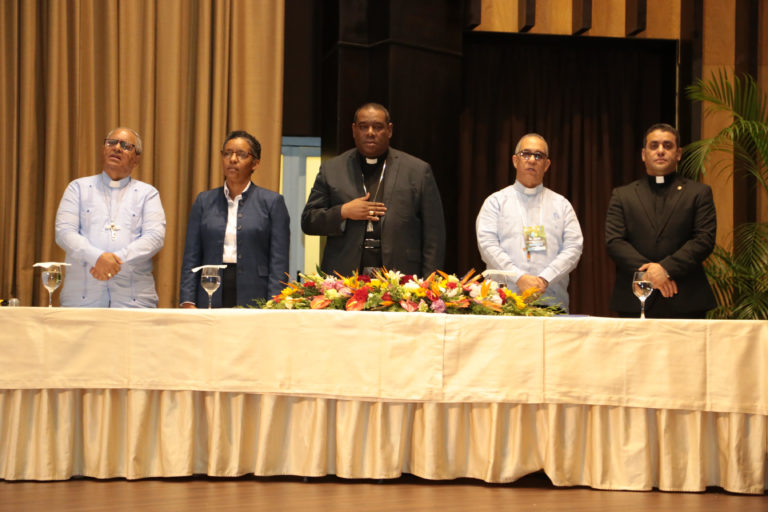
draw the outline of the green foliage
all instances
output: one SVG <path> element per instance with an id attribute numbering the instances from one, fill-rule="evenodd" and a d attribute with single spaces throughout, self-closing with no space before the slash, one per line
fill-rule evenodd
<path id="1" fill-rule="evenodd" d="M 709 167 L 710 172 L 726 172 L 732 175 L 735 168 L 753 176 L 758 184 L 768 193 L 768 97 L 760 91 L 754 79 L 750 75 L 729 77 L 723 70 L 713 74 L 709 80 L 700 80 L 685 89 L 690 100 L 704 102 L 706 115 L 722 111 L 732 116 L 732 122 L 713 137 L 694 142 L 684 148 L 684 156 L 680 169 L 682 174 L 695 178 L 704 174 L 710 157 L 719 152 L 733 156 Z M 768 319 L 768 222 L 741 224 L 733 232 L 733 245 L 730 249 L 718 246 L 704 265 L 717 299 L 718 306 L 708 314 L 713 318 L 752 319 Z"/>

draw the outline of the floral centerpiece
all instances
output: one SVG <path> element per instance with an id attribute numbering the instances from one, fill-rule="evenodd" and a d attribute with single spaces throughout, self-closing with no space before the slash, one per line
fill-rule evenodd
<path id="1" fill-rule="evenodd" d="M 356 274 L 350 277 L 315 274 L 300 274 L 302 281 L 289 282 L 280 294 L 260 306 L 266 309 L 325 309 L 357 311 L 426 312 L 458 314 L 507 315 L 526 316 L 552 316 L 557 312 L 556 308 L 537 303 L 540 293 L 535 287 L 519 295 L 501 284 L 470 272 L 462 278 L 439 271 L 433 273 L 424 280 L 414 275 L 405 275 L 399 272 L 379 269 L 372 276 Z"/>

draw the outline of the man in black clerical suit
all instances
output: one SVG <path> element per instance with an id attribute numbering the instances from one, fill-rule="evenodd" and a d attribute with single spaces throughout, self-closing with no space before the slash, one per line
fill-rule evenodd
<path id="1" fill-rule="evenodd" d="M 617 266 L 615 283 L 611 299 L 611 308 L 621 316 L 639 316 L 640 302 L 632 293 L 632 278 L 635 271 L 645 271 L 655 290 L 645 303 L 646 316 L 662 318 L 703 318 L 707 310 L 716 306 L 715 299 L 701 264 L 715 248 L 716 216 L 711 188 L 704 184 L 679 176 L 675 170 L 682 154 L 678 131 L 668 124 L 655 124 L 648 129 L 644 137 L 641 155 L 646 168 L 647 176 L 628 185 L 614 189 L 608 208 L 606 222 L 606 242 L 608 253 Z"/>
<path id="2" fill-rule="evenodd" d="M 443 266 L 445 250 L 445 228 L 441 198 L 430 165 L 415 157 L 390 147 L 393 127 L 388 110 L 380 104 L 367 103 L 356 111 L 352 125 L 352 132 L 356 147 L 324 163 L 320 169 L 302 214 L 301 227 L 305 234 L 327 236 L 321 267 L 324 272 L 351 275 L 353 271 L 368 273 L 380 267 L 425 277 Z"/>

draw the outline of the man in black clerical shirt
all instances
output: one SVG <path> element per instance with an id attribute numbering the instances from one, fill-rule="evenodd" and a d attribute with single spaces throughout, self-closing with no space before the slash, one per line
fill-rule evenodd
<path id="1" fill-rule="evenodd" d="M 368 273 L 379 266 L 423 277 L 442 267 L 445 253 L 445 229 L 441 198 L 430 166 L 426 162 L 389 146 L 394 128 L 386 107 L 376 103 L 367 103 L 356 110 L 352 125 L 352 134 L 356 147 L 322 164 L 302 214 L 301 225 L 305 234 L 327 236 L 321 267 L 324 272 L 350 275 L 355 271 Z"/>
<path id="2" fill-rule="evenodd" d="M 646 316 L 668 318 L 703 318 L 707 310 L 715 306 L 715 299 L 704 272 L 702 264 L 714 248 L 716 231 L 716 216 L 711 187 L 680 176 L 675 172 L 682 153 L 678 131 L 668 124 L 659 123 L 652 126 L 646 131 L 641 156 L 646 168 L 646 177 L 613 191 L 606 216 L 606 245 L 609 254 L 616 264 L 616 279 L 611 299 L 611 308 L 621 316 L 639 316 L 640 302 L 632 293 L 632 276 L 635 271 L 645 271 L 655 290 L 645 304 Z"/>

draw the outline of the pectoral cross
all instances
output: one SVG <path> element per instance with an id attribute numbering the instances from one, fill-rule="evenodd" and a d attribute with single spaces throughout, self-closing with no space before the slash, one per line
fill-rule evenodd
<path id="1" fill-rule="evenodd" d="M 106 227 L 111 233 L 111 241 L 115 241 L 117 237 L 117 233 L 120 229 L 120 227 L 118 226 L 113 222 Z"/>

